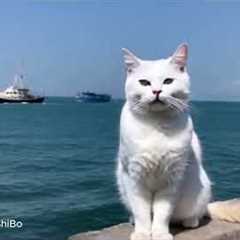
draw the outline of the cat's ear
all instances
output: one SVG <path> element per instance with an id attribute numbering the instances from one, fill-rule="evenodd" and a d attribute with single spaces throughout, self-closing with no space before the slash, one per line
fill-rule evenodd
<path id="1" fill-rule="evenodd" d="M 181 71 L 183 71 L 185 66 L 186 66 L 188 57 L 188 45 L 186 43 L 182 43 L 184 44 L 179 45 L 177 49 L 174 54 L 173 54 L 171 58 L 171 62 L 179 66 Z"/>
<path id="2" fill-rule="evenodd" d="M 122 48 L 124 58 L 124 62 L 126 66 L 127 70 L 130 73 L 131 72 L 140 65 L 140 59 L 132 53 L 132 52 L 125 48 Z"/>

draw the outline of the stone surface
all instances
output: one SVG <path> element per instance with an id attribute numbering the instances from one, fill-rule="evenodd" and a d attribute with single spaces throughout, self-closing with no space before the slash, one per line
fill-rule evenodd
<path id="1" fill-rule="evenodd" d="M 240 224 L 235 224 L 221 221 L 213 220 L 214 221 L 205 220 L 199 228 L 193 229 L 184 229 L 179 227 L 175 227 L 171 228 L 171 232 L 175 235 L 175 240 L 235 240 L 240 240 Z M 68 240 L 128 240 L 131 232 L 133 228 L 129 223 L 123 223 L 118 225 L 103 229 L 104 230 L 82 233 L 71 236 Z"/>

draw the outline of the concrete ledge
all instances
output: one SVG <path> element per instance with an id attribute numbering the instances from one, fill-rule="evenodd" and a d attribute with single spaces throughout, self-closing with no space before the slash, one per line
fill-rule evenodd
<path id="1" fill-rule="evenodd" d="M 175 240 L 240 240 L 240 224 L 236 224 L 220 221 L 214 220 L 210 221 L 205 219 L 202 224 L 199 228 L 193 229 L 184 229 L 180 227 L 175 227 L 171 228 L 171 232 L 175 235 Z M 82 233 L 71 236 L 68 240 L 128 240 L 133 228 L 130 224 L 126 223 L 118 225 L 103 229 L 104 230 Z"/>

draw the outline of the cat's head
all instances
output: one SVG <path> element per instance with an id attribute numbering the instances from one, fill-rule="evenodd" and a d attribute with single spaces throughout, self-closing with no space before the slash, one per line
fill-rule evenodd
<path id="1" fill-rule="evenodd" d="M 190 89 L 189 75 L 188 75 L 186 67 L 187 62 L 188 48 L 186 44 L 181 44 L 177 49 L 173 55 L 165 59 L 155 60 L 152 61 L 140 59 L 127 49 L 123 49 L 124 55 L 124 59 L 127 71 L 127 77 L 125 87 L 126 98 L 132 111 L 137 113 L 156 112 L 169 111 L 182 112 L 187 108 Z"/>

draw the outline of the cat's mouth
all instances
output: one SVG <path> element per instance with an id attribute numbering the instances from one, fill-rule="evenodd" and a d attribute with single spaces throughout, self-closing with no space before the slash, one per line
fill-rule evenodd
<path id="1" fill-rule="evenodd" d="M 155 99 L 149 103 L 155 105 L 156 104 L 160 104 L 164 105 L 166 103 L 164 101 L 158 98 Z"/>

